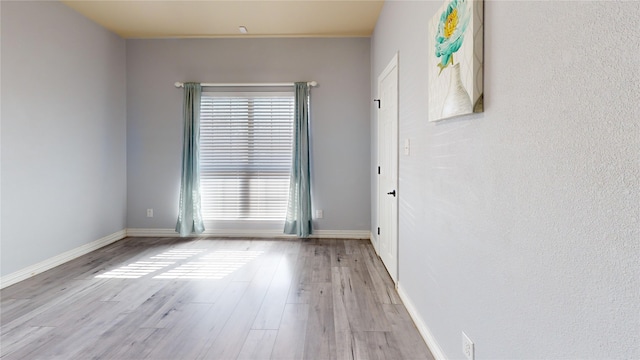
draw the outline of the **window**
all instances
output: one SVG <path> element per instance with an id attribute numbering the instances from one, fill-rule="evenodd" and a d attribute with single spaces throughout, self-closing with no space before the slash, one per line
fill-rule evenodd
<path id="1" fill-rule="evenodd" d="M 294 108 L 294 93 L 203 93 L 201 101 L 200 146 L 200 160 L 202 213 L 204 220 L 272 220 L 285 221 L 291 164 Z"/>

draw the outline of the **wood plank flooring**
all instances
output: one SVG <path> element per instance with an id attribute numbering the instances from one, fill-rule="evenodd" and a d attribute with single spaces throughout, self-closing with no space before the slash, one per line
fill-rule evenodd
<path id="1" fill-rule="evenodd" d="M 0 291 L 0 355 L 2 359 L 320 359 L 434 359 L 398 297 L 391 280 L 369 241 L 329 239 L 294 240 L 142 238 L 127 238 Z"/>

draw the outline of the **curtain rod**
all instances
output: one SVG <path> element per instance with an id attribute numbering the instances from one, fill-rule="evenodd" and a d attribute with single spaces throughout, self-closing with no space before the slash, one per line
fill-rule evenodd
<path id="1" fill-rule="evenodd" d="M 279 87 L 292 86 L 295 84 L 292 82 L 290 83 L 201 83 L 201 87 Z M 317 81 L 306 82 L 308 85 L 313 87 L 318 85 Z M 176 82 L 174 85 L 178 88 L 184 87 L 184 83 L 180 82 Z"/>

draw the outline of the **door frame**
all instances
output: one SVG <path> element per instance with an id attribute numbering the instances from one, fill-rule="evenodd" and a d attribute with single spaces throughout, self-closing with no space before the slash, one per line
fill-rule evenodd
<path id="1" fill-rule="evenodd" d="M 377 80 L 378 88 L 378 99 L 380 99 L 381 93 L 381 85 L 383 80 L 396 68 L 396 121 L 395 125 L 396 145 L 395 153 L 396 161 L 396 167 L 391 170 L 396 172 L 395 181 L 396 201 L 397 203 L 396 208 L 397 210 L 395 218 L 389 219 L 395 222 L 395 269 L 395 278 L 391 272 L 389 272 L 390 276 L 397 286 L 399 279 L 399 216 L 398 217 L 399 209 L 399 141 L 399 79 L 398 56 L 398 52 L 396 52 L 386 67 L 380 73 Z M 377 186 L 376 193 L 377 219 L 377 228 L 381 223 L 381 182 L 376 166 L 376 182 Z M 380 111 L 377 111 L 376 116 L 377 138 L 377 151 L 376 153 L 378 166 L 380 166 L 381 153 L 380 140 L 383 135 L 381 130 Z M 380 235 L 376 236 L 376 243 L 374 247 L 379 257 L 382 259 Z M 387 263 L 384 267 L 388 267 Z"/>

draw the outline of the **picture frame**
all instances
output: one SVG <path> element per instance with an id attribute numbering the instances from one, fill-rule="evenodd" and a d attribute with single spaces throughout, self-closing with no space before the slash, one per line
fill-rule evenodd
<path id="1" fill-rule="evenodd" d="M 428 118 L 430 122 L 484 111 L 483 96 L 483 89 L 484 77 L 483 71 L 484 61 L 484 0 L 446 0 L 430 21 L 428 29 L 429 42 L 428 73 Z"/>

